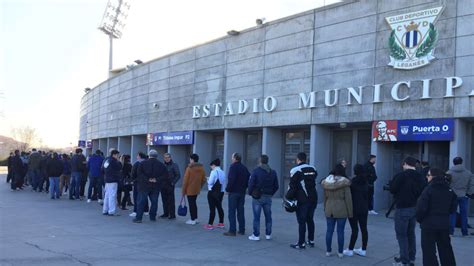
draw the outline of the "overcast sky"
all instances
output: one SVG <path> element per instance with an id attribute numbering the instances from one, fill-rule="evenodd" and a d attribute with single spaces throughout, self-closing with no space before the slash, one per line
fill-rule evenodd
<path id="1" fill-rule="evenodd" d="M 79 133 L 79 114 L 80 100 L 86 87 L 94 87 L 106 79 L 108 74 L 108 37 L 97 29 L 104 13 L 108 0 L 0 0 L 0 135 L 10 136 L 13 127 L 30 126 L 37 129 L 38 133 L 44 144 L 55 147 L 62 147 L 77 143 Z M 236 1 L 208 0 L 181 0 L 165 1 L 143 0 L 130 0 L 131 6 L 122 39 L 114 41 L 114 68 L 123 67 L 137 59 L 148 61 L 171 52 L 224 36 L 229 29 L 240 30 L 255 26 L 255 19 L 263 17 L 270 21 L 318 7 L 322 5 L 337 2 L 337 0 L 240 0 Z"/>

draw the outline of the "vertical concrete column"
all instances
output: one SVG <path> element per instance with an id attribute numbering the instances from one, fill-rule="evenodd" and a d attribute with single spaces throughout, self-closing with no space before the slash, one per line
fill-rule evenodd
<path id="1" fill-rule="evenodd" d="M 450 167 L 453 165 L 452 162 L 453 159 L 458 156 L 463 158 L 463 160 L 467 162 L 470 161 L 470 157 L 467 157 L 469 148 L 467 144 L 467 137 L 468 129 L 465 122 L 459 119 L 455 119 L 455 121 L 454 126 L 455 124 L 454 133 L 454 140 L 450 142 L 450 153 L 449 155 Z"/>
<path id="2" fill-rule="evenodd" d="M 282 162 L 283 164 L 283 135 L 280 129 L 264 127 L 262 133 L 262 154 L 265 154 L 269 156 L 269 164 L 272 169 L 275 170 L 279 179 L 279 191 L 275 192 L 275 196 L 281 196 L 287 190 L 283 186 L 284 182 L 283 173 L 282 174 L 283 167 Z"/>
<path id="3" fill-rule="evenodd" d="M 180 174 L 181 172 L 181 177 L 176 186 L 179 187 L 182 185 L 182 177 L 184 176 L 185 168 L 185 167 L 189 162 L 188 146 L 186 145 L 169 145 L 168 148 L 167 152 L 171 154 L 173 162 L 177 164 L 179 166 Z M 204 165 L 205 170 L 207 167 L 208 169 L 207 165 Z"/>
<path id="4" fill-rule="evenodd" d="M 140 152 L 147 153 L 146 139 L 146 135 L 134 135 L 132 136 L 131 137 L 131 157 L 132 163 L 136 161 L 136 157 L 139 151 Z"/>
<path id="5" fill-rule="evenodd" d="M 383 186 L 387 184 L 392 178 L 391 174 L 392 164 L 392 147 L 390 143 L 376 142 L 372 142 L 371 149 L 371 154 L 376 155 L 376 162 L 375 167 L 378 178 L 375 183 L 374 202 L 374 206 L 375 210 L 388 209 L 390 206 L 392 198 L 391 194 L 387 191 L 383 191 Z"/>
<path id="6" fill-rule="evenodd" d="M 315 166 L 318 172 L 317 185 L 316 187 L 318 192 L 318 201 L 322 203 L 323 197 L 323 189 L 319 184 L 321 180 L 327 176 L 331 169 L 330 162 L 331 146 L 330 137 L 331 131 L 328 127 L 321 125 L 311 125 L 310 138 L 310 158 L 309 163 Z"/>
<path id="7" fill-rule="evenodd" d="M 121 154 L 127 154 L 132 156 L 131 151 L 131 137 L 129 136 L 118 137 L 118 150 L 119 150 Z"/>
<path id="8" fill-rule="evenodd" d="M 193 153 L 195 153 L 199 155 L 200 159 L 200 163 L 202 163 L 206 172 L 206 176 L 208 176 L 210 172 L 208 166 L 213 158 L 211 158 L 211 154 L 213 149 L 213 136 L 212 134 L 203 132 L 195 131 L 194 134 L 194 140 Z"/>
<path id="9" fill-rule="evenodd" d="M 100 139 L 99 140 L 99 146 L 98 148 L 103 152 L 106 157 L 108 152 L 107 150 L 108 140 L 104 138 Z"/>
<path id="10" fill-rule="evenodd" d="M 108 138 L 107 143 L 107 148 L 106 152 L 103 153 L 109 155 L 109 150 L 112 148 L 118 149 L 118 138 L 116 137 L 110 137 L 112 138 Z"/>
<path id="11" fill-rule="evenodd" d="M 243 156 L 244 148 L 244 132 L 242 131 L 226 129 L 224 132 L 224 149 L 223 168 L 226 173 L 228 173 L 228 170 L 232 162 L 231 157 L 233 153 L 239 153 Z"/>

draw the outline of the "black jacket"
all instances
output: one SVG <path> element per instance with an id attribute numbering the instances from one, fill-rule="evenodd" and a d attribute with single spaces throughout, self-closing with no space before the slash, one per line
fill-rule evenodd
<path id="1" fill-rule="evenodd" d="M 266 165 L 262 165 L 254 169 L 251 175 L 249 182 L 248 190 L 248 194 L 251 195 L 254 189 L 260 189 L 261 194 L 273 196 L 276 191 L 277 191 L 279 187 L 276 172 Z"/>
<path id="2" fill-rule="evenodd" d="M 104 160 L 103 166 L 105 177 L 105 183 L 120 183 L 122 165 L 121 164 L 118 160 L 113 157 L 109 157 Z"/>
<path id="3" fill-rule="evenodd" d="M 441 230 L 449 230 L 450 226 L 450 214 L 456 211 L 457 205 L 457 197 L 444 178 L 438 177 L 434 177 L 423 191 L 418 201 L 416 208 L 416 219 L 420 224 L 422 229 Z"/>
<path id="4" fill-rule="evenodd" d="M 230 193 L 234 193 L 245 194 L 246 190 L 248 186 L 248 182 L 250 177 L 250 173 L 246 167 L 240 162 L 235 162 L 230 166 L 228 174 L 228 182 L 226 187 L 226 191 Z"/>
<path id="5" fill-rule="evenodd" d="M 316 188 L 316 180 L 318 173 L 314 167 L 305 163 L 302 163 L 297 166 L 291 169 L 290 174 L 291 175 L 290 179 L 289 188 L 285 197 L 290 200 L 297 200 L 299 204 L 308 203 L 316 203 L 318 199 Z"/>
<path id="6" fill-rule="evenodd" d="M 166 180 L 168 177 L 168 172 L 166 166 L 161 162 L 155 158 L 151 158 L 141 162 L 138 166 L 137 174 L 138 176 L 138 192 L 145 192 L 150 191 L 159 190 L 159 185 L 163 183 L 163 180 Z M 156 179 L 156 182 L 150 182 L 150 179 Z"/>
<path id="7" fill-rule="evenodd" d="M 132 182 L 131 172 L 132 170 L 132 165 L 129 163 L 124 163 L 123 167 L 122 168 L 121 175 L 121 179 L 120 181 L 121 185 L 130 185 Z"/>
<path id="8" fill-rule="evenodd" d="M 394 196 L 397 208 L 410 208 L 415 207 L 419 196 L 420 196 L 426 184 L 425 178 L 422 177 L 420 173 L 415 170 L 409 169 L 394 176 L 394 177 L 390 183 L 390 191 Z"/>
<path id="9" fill-rule="evenodd" d="M 368 184 L 367 177 L 363 175 L 354 176 L 351 180 L 351 184 L 350 189 L 351 189 L 353 208 L 353 216 L 355 217 L 361 215 L 368 215 Z"/>
<path id="10" fill-rule="evenodd" d="M 132 182 L 133 180 L 134 184 L 137 184 L 138 180 L 137 182 L 138 176 L 138 168 L 141 162 L 142 161 L 137 161 L 133 164 L 132 168 L 131 173 Z"/>
<path id="11" fill-rule="evenodd" d="M 86 170 L 86 165 L 85 163 L 86 159 L 84 155 L 82 154 L 76 154 L 72 156 L 71 163 L 71 171 L 74 172 L 81 172 L 81 173 Z"/>
<path id="12" fill-rule="evenodd" d="M 374 182 L 376 181 L 378 177 L 377 177 L 375 168 L 373 164 L 369 161 L 364 165 L 364 172 L 367 177 L 368 185 L 373 187 L 374 186 Z"/>
<path id="13" fill-rule="evenodd" d="M 48 177 L 60 177 L 63 171 L 64 165 L 63 161 L 58 158 L 49 158 L 46 163 L 46 171 L 48 175 Z"/>
<path id="14" fill-rule="evenodd" d="M 168 173 L 168 177 L 166 183 L 166 184 L 174 186 L 178 181 L 180 178 L 180 171 L 178 165 L 171 160 L 170 161 L 169 163 L 164 163 L 167 169 Z"/>
<path id="15" fill-rule="evenodd" d="M 19 155 L 16 155 L 12 157 L 11 162 L 11 170 L 14 174 L 19 175 L 23 175 L 25 170 L 25 167 L 21 158 Z"/>

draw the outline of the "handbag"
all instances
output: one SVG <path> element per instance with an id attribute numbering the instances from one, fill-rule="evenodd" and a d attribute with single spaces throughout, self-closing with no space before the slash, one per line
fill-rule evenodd
<path id="1" fill-rule="evenodd" d="M 216 181 L 213 186 L 211 190 L 211 194 L 213 197 L 218 199 L 220 195 L 222 188 L 222 184 L 220 183 L 219 176 L 218 176 Z"/>
<path id="2" fill-rule="evenodd" d="M 187 209 L 185 197 L 183 194 L 179 207 L 178 205 L 178 209 L 177 212 L 179 216 L 186 216 L 187 214 Z"/>

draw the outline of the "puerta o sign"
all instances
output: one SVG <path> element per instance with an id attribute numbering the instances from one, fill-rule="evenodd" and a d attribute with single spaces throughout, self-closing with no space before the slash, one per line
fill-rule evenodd
<path id="1" fill-rule="evenodd" d="M 86 141 L 84 140 L 79 140 L 78 143 L 78 147 L 80 147 L 85 148 L 86 146 Z"/>
<path id="2" fill-rule="evenodd" d="M 194 144 L 194 136 L 193 131 L 182 131 L 178 132 L 167 132 L 153 133 L 149 133 L 147 136 L 147 145 L 189 145 Z"/>
<path id="3" fill-rule="evenodd" d="M 392 30 L 388 42 L 390 54 L 390 61 L 388 65 L 397 69 L 408 70 L 418 68 L 429 64 L 435 57 L 433 56 L 438 38 L 438 32 L 434 25 L 436 20 L 443 10 L 442 6 L 398 15 L 386 17 L 386 20 Z"/>
<path id="4" fill-rule="evenodd" d="M 373 141 L 387 142 L 394 141 L 452 141 L 454 138 L 454 119 L 419 119 L 417 120 L 386 120 L 374 121 L 372 126 L 373 130 Z"/>

